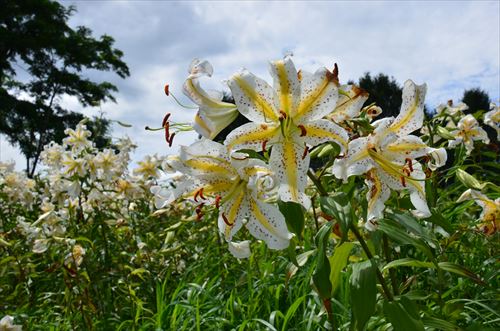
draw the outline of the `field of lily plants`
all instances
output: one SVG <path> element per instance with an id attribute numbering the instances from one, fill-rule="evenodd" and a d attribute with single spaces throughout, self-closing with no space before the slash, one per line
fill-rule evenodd
<path id="1" fill-rule="evenodd" d="M 0 330 L 416 330 L 500 330 L 500 209 L 499 164 L 500 106 L 466 115 L 467 104 L 449 101 L 434 109 L 423 111 L 427 87 L 408 80 L 404 84 L 400 113 L 395 117 L 384 117 L 384 109 L 366 102 L 368 93 L 355 85 L 340 83 L 337 64 L 332 70 L 323 67 L 312 73 L 297 69 L 289 56 L 270 63 L 271 84 L 243 69 L 227 79 L 230 95 L 202 89 L 201 82 L 214 72 L 210 62 L 193 59 L 183 89 L 193 105 L 181 105 L 167 84 L 164 91 L 173 105 L 198 109 L 193 123 L 176 123 L 176 113 L 167 114 L 156 130 L 165 132 L 165 140 L 158 143 L 159 153 L 185 130 L 196 130 L 201 137 L 190 146 L 182 146 L 178 155 L 152 155 L 135 165 L 130 162 L 135 145 L 129 138 L 116 139 L 108 149 L 98 150 L 91 141 L 92 135 L 83 122 L 68 131 L 62 144 L 49 143 L 41 154 L 43 169 L 33 179 L 15 170 L 13 164 L 0 162 Z"/>

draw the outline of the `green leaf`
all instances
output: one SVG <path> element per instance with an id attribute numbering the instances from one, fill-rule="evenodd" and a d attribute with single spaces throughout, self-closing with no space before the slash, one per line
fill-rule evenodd
<path id="1" fill-rule="evenodd" d="M 396 301 L 388 302 L 390 301 L 384 301 L 383 308 L 384 314 L 389 322 L 391 323 L 395 331 L 424 331 L 424 326 L 421 320 L 415 317 L 415 312 L 408 312 L 407 307 L 400 302 Z"/>
<path id="2" fill-rule="evenodd" d="M 309 258 L 316 250 L 312 249 L 314 250 L 310 250 L 298 255 L 296 258 L 296 264 L 294 263 L 289 263 L 287 267 L 287 272 L 286 277 L 287 281 L 291 279 L 296 273 L 301 266 L 305 265 Z"/>
<path id="3" fill-rule="evenodd" d="M 372 262 L 370 260 L 358 263 L 352 265 L 352 273 L 350 281 L 351 288 L 350 289 L 351 300 L 354 323 L 356 330 L 363 330 L 368 320 L 375 313 L 376 299 L 376 272 Z"/>
<path id="4" fill-rule="evenodd" d="M 431 268 L 434 269 L 435 267 L 434 263 L 429 262 L 425 262 L 410 258 L 404 258 L 392 261 L 383 267 L 383 271 L 387 270 L 391 268 L 399 267 L 403 266 L 408 267 Z"/>
<path id="5" fill-rule="evenodd" d="M 424 253 L 429 259 L 433 260 L 434 258 L 432 251 L 428 244 L 423 241 L 422 239 L 418 239 L 411 236 L 405 231 L 401 227 L 398 223 L 392 220 L 386 219 L 381 219 L 378 229 L 388 235 L 392 239 L 400 244 L 412 245 Z"/>
<path id="6" fill-rule="evenodd" d="M 352 221 L 353 217 L 353 211 L 350 204 L 349 200 L 345 194 L 340 192 L 332 196 L 326 197 L 320 197 L 320 203 L 322 211 L 331 216 L 332 216 L 339 222 L 342 236 L 342 243 L 347 239 L 349 225 Z"/>
<path id="7" fill-rule="evenodd" d="M 453 263 L 447 262 L 441 262 L 437 264 L 439 265 L 439 267 L 444 270 L 470 279 L 479 284 L 485 285 L 484 281 L 477 275 L 466 268 L 462 266 Z"/>
<path id="8" fill-rule="evenodd" d="M 319 231 L 315 238 L 316 243 L 317 247 L 317 261 L 316 268 L 313 275 L 313 282 L 319 295 L 323 300 L 331 298 L 332 286 L 329 276 L 330 276 L 330 264 L 326 254 L 327 245 L 333 223 L 327 222 Z"/>
<path id="9" fill-rule="evenodd" d="M 282 331 L 286 331 L 288 322 L 293 316 L 298 308 L 302 303 L 306 297 L 305 295 L 301 297 L 300 297 L 296 300 L 294 302 L 288 309 L 287 311 L 283 322 Z"/>
<path id="10" fill-rule="evenodd" d="M 351 251 L 355 244 L 351 242 L 344 242 L 335 248 L 334 253 L 329 259 L 331 269 L 330 276 L 330 281 L 332 285 L 332 295 L 334 294 L 339 285 L 341 272 L 345 267 L 347 265 L 347 261 Z"/>
<path id="11" fill-rule="evenodd" d="M 443 217 L 441 212 L 436 208 L 432 208 L 431 213 L 432 211 L 432 214 L 427 220 L 436 225 L 441 227 L 442 228 L 447 232 L 450 234 L 454 232 L 454 228 L 452 224 L 444 217 Z"/>
<path id="12" fill-rule="evenodd" d="M 449 331 L 456 331 L 461 329 L 456 325 L 447 321 L 438 318 L 432 317 L 426 317 L 428 318 L 423 318 L 422 321 L 426 327 L 433 328 L 438 330 Z"/>
<path id="13" fill-rule="evenodd" d="M 303 239 L 303 233 L 305 221 L 304 218 L 304 213 L 302 205 L 290 201 L 286 202 L 282 201 L 278 201 L 278 206 L 285 219 L 288 229 L 292 232 L 301 240 Z"/>

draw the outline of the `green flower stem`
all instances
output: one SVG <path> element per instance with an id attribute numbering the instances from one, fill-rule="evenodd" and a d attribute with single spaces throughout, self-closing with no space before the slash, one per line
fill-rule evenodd
<path id="1" fill-rule="evenodd" d="M 362 236 L 357 228 L 357 226 L 350 222 L 349 227 L 357 239 L 360 243 L 364 251 L 368 258 L 372 261 L 374 257 L 368 247 Z M 394 298 L 388 287 L 384 278 L 381 272 L 377 266 L 375 266 L 376 270 L 377 277 L 382 287 L 384 293 L 386 297 L 389 301 L 393 301 L 395 299 Z"/>
<path id="2" fill-rule="evenodd" d="M 307 173 L 308 177 L 310 178 L 317 188 L 321 196 L 328 196 L 328 193 L 320 181 L 316 176 L 310 168 Z"/>
<path id="3" fill-rule="evenodd" d="M 399 286 L 398 286 L 396 274 L 394 268 L 389 268 L 389 273 L 393 290 L 394 295 L 399 295 Z M 386 234 L 383 234 L 383 249 L 387 264 L 388 263 L 392 261 L 391 253 L 389 249 L 389 242 L 388 238 Z"/>

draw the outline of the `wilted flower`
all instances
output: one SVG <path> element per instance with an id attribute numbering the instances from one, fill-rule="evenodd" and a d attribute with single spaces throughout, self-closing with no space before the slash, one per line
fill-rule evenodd
<path id="1" fill-rule="evenodd" d="M 452 133 L 456 136 L 455 140 L 447 142 L 450 148 L 455 148 L 457 145 L 464 144 L 466 149 L 466 154 L 470 156 L 470 154 L 474 148 L 474 141 L 482 141 L 487 144 L 489 143 L 489 139 L 486 132 L 479 125 L 476 119 L 470 114 L 469 114 L 464 117 L 458 122 L 457 129 Z"/>
<path id="2" fill-rule="evenodd" d="M 347 132 L 342 128 L 331 121 L 323 118 L 335 108 L 338 98 L 338 81 L 335 69 L 333 73 L 325 68 L 318 69 L 314 74 L 298 73 L 290 57 L 270 63 L 270 72 L 274 81 L 274 89 L 263 80 L 244 70 L 232 76 L 228 83 L 240 113 L 252 121 L 232 131 L 227 137 L 225 144 L 231 150 L 250 148 L 257 150 L 266 150 L 266 146 L 271 146 L 270 165 L 274 169 L 279 180 L 279 196 L 284 201 L 292 201 L 302 203 L 307 209 L 310 205 L 310 200 L 304 192 L 307 182 L 307 172 L 310 160 L 308 150 L 310 146 L 315 146 L 325 142 L 336 142 L 340 147 L 342 152 L 346 151 L 348 137 Z"/>
<path id="3" fill-rule="evenodd" d="M 200 87 L 198 78 L 204 76 L 212 77 L 213 71 L 213 66 L 207 61 L 201 61 L 198 59 L 194 59 L 189 66 L 189 74 L 188 78 L 185 82 L 183 88 L 184 94 L 190 98 L 193 102 L 200 107 L 195 117 L 193 128 L 204 137 L 211 139 L 215 138 L 219 132 L 226 128 L 229 124 L 235 120 L 238 115 L 236 105 L 226 102 L 222 102 L 223 94 L 217 91 L 206 91 Z"/>
<path id="4" fill-rule="evenodd" d="M 489 199 L 487 196 L 476 190 L 469 189 L 463 193 L 457 201 L 458 202 L 462 202 L 466 200 L 474 200 L 478 205 L 482 207 L 482 212 L 480 216 L 481 223 L 478 225 L 482 232 L 488 235 L 491 235 L 500 230 L 500 198 L 493 200 Z"/>
<path id="5" fill-rule="evenodd" d="M 333 172 L 336 177 L 344 180 L 353 175 L 367 174 L 366 182 L 369 188 L 367 195 L 368 203 L 367 219 L 366 226 L 370 229 L 374 228 L 376 219 L 382 218 L 385 201 L 389 198 L 391 189 L 399 191 L 408 189 L 410 193 L 410 198 L 416 209 L 415 213 L 423 218 L 431 215 L 426 202 L 424 181 L 426 177 L 421 165 L 415 158 L 434 153 L 437 157 L 432 167 L 442 166 L 446 160 L 446 152 L 442 149 L 429 148 L 419 137 L 409 134 L 422 126 L 424 115 L 423 111 L 426 89 L 425 85 L 418 86 L 409 80 L 405 82 L 403 93 L 403 102 L 400 113 L 396 118 L 391 117 L 382 119 L 373 123 L 375 129 L 373 133 L 368 136 L 355 139 L 349 143 L 348 152 L 345 158 L 337 159 L 333 167 Z"/>
<path id="6" fill-rule="evenodd" d="M 73 267 L 78 268 L 81 264 L 83 262 L 83 258 L 86 252 L 84 248 L 83 247 L 79 245 L 75 245 L 72 249 L 71 253 L 67 254 L 65 258 L 64 263 L 67 267 Z"/>

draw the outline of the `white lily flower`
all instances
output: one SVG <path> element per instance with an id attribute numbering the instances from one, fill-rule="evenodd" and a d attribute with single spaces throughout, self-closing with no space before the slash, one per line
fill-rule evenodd
<path id="1" fill-rule="evenodd" d="M 194 59 L 189 66 L 189 75 L 183 86 L 183 93 L 190 98 L 193 102 L 199 106 L 199 110 L 195 116 L 193 127 L 198 133 L 204 137 L 211 139 L 215 138 L 219 133 L 237 118 L 238 114 L 236 105 L 222 101 L 223 94 L 216 91 L 207 91 L 201 88 L 198 79 L 199 77 L 206 76 L 211 77 L 213 73 L 213 66 L 207 61 L 201 61 L 198 59 Z"/>
<path id="2" fill-rule="evenodd" d="M 186 181 L 184 186 L 178 190 L 169 192 L 159 192 L 170 200 L 181 197 L 191 198 L 202 206 L 209 203 L 219 208 L 218 227 L 229 243 L 237 231 L 244 225 L 255 238 L 265 241 L 270 249 L 282 249 L 287 247 L 292 236 L 288 230 L 283 216 L 276 207 L 260 200 L 264 194 L 261 190 L 272 190 L 275 182 L 272 178 L 272 172 L 263 161 L 249 158 L 241 153 L 235 153 L 230 157 L 225 146 L 207 139 L 202 139 L 187 147 L 181 147 L 180 159 L 184 165 L 184 170 L 191 178 L 190 182 Z M 201 208 L 196 212 L 201 217 Z"/>
<path id="3" fill-rule="evenodd" d="M 456 105 L 454 105 L 452 100 L 450 100 L 445 104 L 440 104 L 436 109 L 436 113 L 437 115 L 462 116 L 464 113 L 464 111 L 469 109 L 469 108 L 465 103 L 461 102 Z"/>
<path id="4" fill-rule="evenodd" d="M 303 204 L 307 209 L 310 205 L 310 200 L 304 192 L 307 182 L 307 172 L 310 160 L 308 152 L 308 147 L 331 141 L 340 145 L 342 153 L 346 150 L 348 135 L 345 130 L 331 121 L 323 118 L 334 110 L 338 99 L 338 82 L 336 74 L 324 68 L 320 68 L 313 74 L 298 73 L 290 57 L 270 63 L 270 72 L 274 80 L 274 88 L 263 80 L 244 70 L 232 76 L 228 83 L 240 113 L 252 121 L 232 131 L 227 137 L 225 143 L 231 151 L 247 148 L 264 151 L 267 146 L 271 146 L 270 165 L 274 169 L 279 180 L 278 193 L 282 201 L 293 201 Z"/>
<path id="5" fill-rule="evenodd" d="M 466 200 L 474 200 L 478 205 L 482 207 L 482 212 L 480 216 L 481 223 L 478 225 L 482 232 L 488 235 L 491 235 L 500 230 L 500 198 L 493 200 L 490 199 L 485 195 L 478 191 L 471 189 L 467 189 L 459 198 L 456 202 L 462 202 Z"/>
<path id="6" fill-rule="evenodd" d="M 249 239 L 241 242 L 229 242 L 228 244 L 228 248 L 231 254 L 235 257 L 239 259 L 249 258 L 251 254 L 250 247 L 250 243 Z"/>
<path id="7" fill-rule="evenodd" d="M 491 103 L 490 106 L 490 111 L 484 114 L 484 123 L 489 126 L 495 129 L 497 133 L 497 140 L 500 140 L 500 106 L 496 105 L 495 103 Z"/>
<path id="8" fill-rule="evenodd" d="M 424 116 L 424 101 L 426 90 L 426 84 L 418 86 L 410 80 L 405 82 L 403 93 L 403 101 L 400 113 L 396 118 L 385 118 L 374 122 L 375 129 L 373 133 L 366 137 L 357 138 L 349 143 L 348 152 L 345 158 L 336 160 L 332 169 L 335 176 L 344 180 L 353 175 L 367 174 L 366 182 L 369 188 L 367 195 L 368 203 L 368 212 L 366 226 L 369 230 L 373 230 L 376 224 L 376 220 L 382 217 L 385 203 L 390 195 L 390 189 L 400 191 L 408 189 L 410 193 L 410 199 L 416 209 L 413 213 L 420 217 L 430 217 L 430 211 L 426 203 L 424 181 L 426 177 L 421 164 L 414 159 L 431 153 L 435 157 L 432 168 L 442 165 L 446 162 L 446 153 L 444 149 L 437 149 L 429 147 L 419 137 L 409 134 L 422 127 Z"/>
<path id="9" fill-rule="evenodd" d="M 448 148 L 454 148 L 460 144 L 464 144 L 466 149 L 466 154 L 470 156 L 470 154 L 474 148 L 474 141 L 482 141 L 486 144 L 490 143 L 486 131 L 480 127 L 476 119 L 470 114 L 468 114 L 461 119 L 458 124 L 456 130 L 452 133 L 457 137 L 453 140 L 448 142 Z"/>

